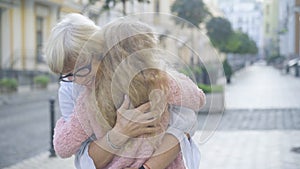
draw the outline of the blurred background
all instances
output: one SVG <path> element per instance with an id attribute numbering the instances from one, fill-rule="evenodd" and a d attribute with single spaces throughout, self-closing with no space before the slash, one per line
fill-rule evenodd
<path id="1" fill-rule="evenodd" d="M 102 26 L 116 18 L 139 13 L 149 12 L 169 14 L 179 17 L 191 23 L 174 21 L 168 17 L 158 17 L 154 14 L 144 19 L 160 32 L 160 47 L 180 57 L 181 61 L 188 65 L 189 69 L 180 69 L 181 72 L 191 76 L 195 83 L 206 93 L 207 103 L 199 112 L 199 129 L 194 138 L 198 144 L 201 152 L 200 168 L 207 169 L 300 169 L 300 79 L 299 75 L 300 65 L 300 0 L 0 0 L 0 130 L 0 168 L 12 169 L 57 168 L 74 168 L 73 162 L 75 158 L 63 159 L 55 156 L 51 143 L 52 129 L 55 122 L 61 115 L 58 108 L 57 91 L 59 86 L 58 76 L 51 73 L 44 61 L 43 50 L 52 27 L 65 15 L 69 13 L 80 13 L 92 19 L 97 25 Z M 175 35 L 177 40 L 172 39 L 167 36 Z M 211 128 L 205 126 L 209 123 L 214 123 Z"/>

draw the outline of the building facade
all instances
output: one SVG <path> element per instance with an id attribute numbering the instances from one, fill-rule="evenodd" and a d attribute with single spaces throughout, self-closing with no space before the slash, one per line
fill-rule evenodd
<path id="1" fill-rule="evenodd" d="M 264 11 L 263 13 L 264 21 L 263 27 L 264 33 L 264 55 L 267 57 L 278 54 L 280 52 L 279 45 L 279 40 L 280 42 L 279 35 L 279 1 L 277 0 L 267 0 L 262 3 L 264 3 L 263 7 Z"/>
<path id="2" fill-rule="evenodd" d="M 58 19 L 68 13 L 75 12 L 82 13 L 92 19 L 99 25 L 107 23 L 117 17 L 123 16 L 122 9 L 122 4 L 118 3 L 116 7 L 108 12 L 101 15 L 99 15 L 101 11 L 100 9 L 105 1 L 96 0 L 94 5 L 90 5 L 88 0 L 1 0 L 0 4 L 0 69 L 3 70 L 9 69 L 10 70 L 32 70 L 47 71 L 48 69 L 43 60 L 43 47 L 46 42 L 52 27 L 54 26 Z M 133 13 L 152 12 L 157 12 L 170 13 L 170 6 L 174 0 L 163 1 L 157 0 L 145 0 L 144 3 L 140 3 L 135 0 L 126 1 L 125 5 L 127 14 Z M 150 18 L 153 20 L 156 18 Z"/>
<path id="3" fill-rule="evenodd" d="M 56 0 L 2 0 L 0 3 L 0 21 L 1 25 L 0 32 L 0 69 L 5 70 L 44 71 L 48 70 L 43 58 L 43 49 L 49 35 L 51 29 L 60 17 L 61 16 L 67 13 L 74 12 L 81 12 L 84 5 L 89 0 L 68 0 L 64 1 Z"/>
<path id="4" fill-rule="evenodd" d="M 293 58 L 299 56 L 300 49 L 300 45 L 299 41 L 300 33 L 299 21 L 300 17 L 300 0 L 287 0 L 283 1 L 275 0 L 265 0 L 264 3 L 264 47 L 266 56 L 278 55 L 278 54 L 287 58 Z"/>
<path id="5" fill-rule="evenodd" d="M 117 3 L 115 7 L 108 11 L 100 10 L 105 1 L 101 0 L 97 0 L 94 5 L 90 5 L 88 0 L 2 0 L 0 3 L 0 69 L 2 72 L 7 70 L 22 71 L 39 71 L 48 72 L 49 70 L 43 59 L 43 50 L 44 46 L 47 41 L 50 32 L 55 23 L 64 15 L 71 12 L 80 12 L 94 20 L 100 27 L 116 18 L 124 15 L 123 12 L 124 7 L 122 3 Z M 125 4 L 125 11 L 127 15 L 141 13 L 151 13 L 143 16 L 142 21 L 154 26 L 160 35 L 161 45 L 163 49 L 173 56 L 179 56 L 184 65 L 194 64 L 198 64 L 206 62 L 215 62 L 216 57 L 211 57 L 215 52 L 204 32 L 198 30 L 176 25 L 171 15 L 171 6 L 175 0 L 146 0 L 142 3 L 135 0 L 128 0 Z M 7 76 L 0 72 L 0 78 Z M 162 14 L 157 16 L 156 12 Z M 196 54 L 197 52 L 200 56 Z"/>
<path id="6" fill-rule="evenodd" d="M 296 19 L 294 10 L 295 2 L 294 0 L 288 0 L 284 1 L 279 1 L 279 10 L 278 19 L 279 19 L 278 23 L 279 47 L 279 51 L 280 55 L 288 57 L 295 54 L 296 50 L 295 41 L 295 23 Z"/>
<path id="7" fill-rule="evenodd" d="M 293 40 L 292 38 L 294 45 L 293 44 L 294 49 L 294 57 L 299 57 L 300 55 L 300 0 L 294 0 L 294 5 L 291 12 L 290 21 L 290 31 L 288 31 L 290 36 L 288 37 L 293 36 L 294 38 Z"/>

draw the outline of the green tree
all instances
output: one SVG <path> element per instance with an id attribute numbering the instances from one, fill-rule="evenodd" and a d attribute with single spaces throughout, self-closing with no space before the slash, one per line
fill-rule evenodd
<path id="1" fill-rule="evenodd" d="M 230 23 L 227 19 L 219 17 L 214 17 L 206 24 L 207 34 L 211 41 L 214 47 L 216 47 L 220 52 L 229 53 L 250 54 L 256 54 L 258 51 L 256 44 L 247 34 L 237 31 L 233 31 Z"/>
<path id="2" fill-rule="evenodd" d="M 242 41 L 241 43 L 240 38 L 237 33 L 233 32 L 230 36 L 227 42 L 225 42 L 225 46 L 219 51 L 226 53 L 239 53 L 237 52 L 239 48 L 242 44 L 241 45 Z"/>
<path id="3" fill-rule="evenodd" d="M 249 34 L 247 34 L 240 32 L 235 32 L 233 36 L 236 36 L 235 40 L 239 41 L 239 45 L 237 49 L 233 51 L 231 51 L 232 53 L 247 54 L 256 54 L 258 51 L 256 44 L 248 35 Z"/>
<path id="4" fill-rule="evenodd" d="M 213 18 L 209 20 L 210 21 L 206 24 L 207 32 L 208 36 L 212 39 L 211 40 L 214 44 L 219 45 L 219 43 L 222 43 L 228 41 L 230 37 L 233 32 L 231 24 L 227 19 L 219 17 L 213 17 Z"/>
<path id="5" fill-rule="evenodd" d="M 221 51 L 222 52 L 226 53 L 230 53 L 230 50 L 238 48 L 236 46 L 238 45 L 236 41 L 230 41 L 233 40 L 237 40 L 232 36 L 233 34 L 233 32 L 231 24 L 227 19 L 220 17 L 213 17 L 206 23 L 207 34 L 211 41 L 214 47 L 215 47 Z M 228 42 L 233 42 L 229 44 L 228 43 Z"/>
<path id="6" fill-rule="evenodd" d="M 256 54 L 258 51 L 256 44 L 248 35 L 239 31 L 233 31 L 231 24 L 227 19 L 219 17 L 214 17 L 209 20 L 210 21 L 206 24 L 207 34 L 211 41 L 213 46 L 219 50 L 220 52 L 227 53 L 249 54 Z M 227 83 L 230 83 L 233 72 L 231 66 L 228 62 L 226 58 L 223 62 L 223 66 L 225 75 L 227 80 Z"/>
<path id="7" fill-rule="evenodd" d="M 177 0 L 172 4 L 171 9 L 172 13 L 173 13 L 177 16 L 188 21 L 197 27 L 199 27 L 199 24 L 203 22 L 206 18 L 208 16 L 210 16 L 210 13 L 208 9 L 202 0 Z M 186 24 L 181 22 L 179 23 L 177 21 L 177 24 L 183 24 L 182 26 L 187 26 L 192 27 L 192 25 L 183 25 Z"/>

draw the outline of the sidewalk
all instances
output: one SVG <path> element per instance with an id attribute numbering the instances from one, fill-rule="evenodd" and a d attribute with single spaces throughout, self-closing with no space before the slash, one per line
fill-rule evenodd
<path id="1" fill-rule="evenodd" d="M 9 167 L 3 169 L 73 169 L 75 168 L 73 164 L 74 162 L 74 157 L 72 157 L 67 159 L 63 159 L 56 157 L 49 157 L 50 152 L 46 152 L 37 156 L 23 161 L 19 163 Z"/>
<path id="2" fill-rule="evenodd" d="M 217 130 L 210 136 L 206 142 L 203 142 L 203 138 L 209 131 L 198 130 L 194 136 L 194 139 L 198 145 L 201 153 L 200 169 L 299 169 L 300 163 L 300 154 L 292 151 L 295 148 L 300 147 L 300 109 L 267 109 L 263 110 L 259 109 L 255 110 L 247 110 L 228 110 L 225 112 Z M 59 157 L 49 158 L 49 153 L 46 152 L 4 169 L 74 169 L 74 157 L 69 159 L 60 159 Z M 207 116 L 202 113 L 199 117 L 199 123 L 203 125 Z M 211 117 L 215 116 L 219 116 L 215 114 Z"/>
<path id="3" fill-rule="evenodd" d="M 287 131 L 272 130 L 258 131 L 247 131 L 217 131 L 209 141 L 199 147 L 202 155 L 200 165 L 200 169 L 299 169 L 300 163 L 300 154 L 297 154 L 291 151 L 294 147 L 300 147 L 300 130 L 294 131 L 295 130 Z M 199 133 L 197 133 L 195 138 L 199 137 Z"/>
<path id="4" fill-rule="evenodd" d="M 281 131 L 277 130 L 267 131 L 252 131 L 249 130 L 245 131 L 217 131 L 210 140 L 203 144 L 199 144 L 199 139 L 202 133 L 199 131 L 195 134 L 194 139 L 198 143 L 201 154 L 200 169 L 299 169 L 300 163 L 300 154 L 292 152 L 292 148 L 300 146 L 300 131 Z M 67 159 L 62 159 L 58 157 L 53 158 L 49 158 L 49 153 L 47 152 L 37 156 L 26 160 L 10 167 L 4 168 L 5 169 L 74 169 L 74 157 Z"/>
<path id="5" fill-rule="evenodd" d="M 285 74 L 276 69 L 271 66 L 267 66 L 262 63 L 256 63 L 253 65 L 245 68 L 235 73 L 232 78 L 232 82 L 226 86 L 225 91 L 225 104 L 227 109 L 265 109 L 288 108 L 300 108 L 299 95 L 300 97 L 300 77 L 297 78 L 289 74 Z"/>
<path id="6" fill-rule="evenodd" d="M 55 100 L 57 96 L 57 91 L 59 86 L 58 83 L 52 83 L 48 85 L 47 89 L 44 90 L 40 89 L 31 89 L 29 85 L 23 86 L 19 86 L 17 92 L 9 94 L 1 94 L 0 97 L 0 106 L 4 105 L 19 104 L 24 103 L 28 103 L 41 100 L 41 99 L 50 98 L 54 97 Z"/>

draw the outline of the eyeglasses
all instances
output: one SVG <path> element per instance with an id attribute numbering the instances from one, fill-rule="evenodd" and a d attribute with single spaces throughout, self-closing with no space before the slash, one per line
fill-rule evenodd
<path id="1" fill-rule="evenodd" d="M 61 74 L 59 78 L 60 81 L 67 82 L 71 82 L 75 81 L 75 78 L 78 77 L 84 77 L 86 76 L 91 72 L 92 64 L 93 59 L 92 59 L 94 56 L 93 54 L 93 57 L 92 57 L 89 64 L 78 69 L 73 73 L 68 73 L 67 75 L 63 75 Z M 103 55 L 100 55 L 98 60 L 101 60 L 102 56 Z"/>
<path id="2" fill-rule="evenodd" d="M 71 82 L 75 81 L 75 77 L 84 77 L 88 75 L 91 71 L 91 66 L 92 68 L 91 64 L 92 65 L 90 61 L 90 64 L 89 64 L 78 69 L 73 73 L 69 73 L 65 75 L 63 75 L 61 74 L 59 78 L 60 81 L 67 82 Z"/>
<path id="3" fill-rule="evenodd" d="M 73 75 L 75 76 L 73 77 L 84 77 L 90 73 L 91 72 L 92 62 L 91 60 L 90 63 L 87 65 L 80 68 L 75 71 Z"/>
<path id="4" fill-rule="evenodd" d="M 73 82 L 74 81 L 74 77 L 73 73 L 69 73 L 65 75 L 63 75 L 61 74 L 59 78 L 59 81 L 68 82 Z"/>

